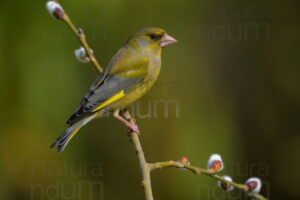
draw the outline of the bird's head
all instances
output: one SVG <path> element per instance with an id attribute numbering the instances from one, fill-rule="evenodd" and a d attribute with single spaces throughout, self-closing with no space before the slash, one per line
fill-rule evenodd
<path id="1" fill-rule="evenodd" d="M 177 40 L 167 34 L 166 31 L 160 28 L 153 27 L 149 27 L 141 30 L 132 35 L 126 43 L 135 49 L 143 53 L 148 54 L 152 56 L 160 56 L 161 54 L 162 48 L 176 43 L 178 42 Z"/>

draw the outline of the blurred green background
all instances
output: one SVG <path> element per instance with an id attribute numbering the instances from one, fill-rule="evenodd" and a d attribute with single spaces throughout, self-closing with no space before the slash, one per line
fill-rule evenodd
<path id="1" fill-rule="evenodd" d="M 264 0 L 153 0 L 149 1 L 131 0 L 75 0 L 61 2 L 75 24 L 84 29 L 89 42 L 101 64 L 105 66 L 113 55 L 135 31 L 148 26 L 159 26 L 181 42 L 164 50 L 162 71 L 156 86 L 130 110 L 136 115 L 142 135 L 141 140 L 148 162 L 178 159 L 185 154 L 194 165 L 205 167 L 211 153 L 220 153 L 225 163 L 224 174 L 230 174 L 236 181 L 243 182 L 249 177 L 258 175 L 264 182 L 262 194 L 272 199 L 300 199 L 300 134 L 300 106 L 299 61 L 300 31 L 299 27 L 300 7 L 299 1 L 295 0 L 268 2 Z M 144 199 L 141 187 L 141 177 L 135 151 L 124 133 L 126 128 L 117 120 L 110 118 L 95 120 L 84 127 L 70 143 L 62 155 L 48 148 L 66 127 L 65 122 L 76 108 L 84 94 L 98 75 L 92 65 L 77 63 L 73 51 L 80 46 L 65 24 L 50 17 L 45 8 L 45 1 L 0 1 L 0 8 L 0 124 L 0 195 L 2 199 L 12 200 L 71 199 Z M 176 169 L 166 169 L 152 173 L 153 194 L 157 200 L 168 199 L 180 200 L 219 199 L 248 199 L 240 192 L 223 193 L 216 185 L 216 181 L 204 176 L 198 176 Z"/>

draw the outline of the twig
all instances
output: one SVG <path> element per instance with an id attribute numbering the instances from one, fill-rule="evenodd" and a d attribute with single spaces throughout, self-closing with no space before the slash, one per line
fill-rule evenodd
<path id="1" fill-rule="evenodd" d="M 85 34 L 84 33 L 82 29 L 80 27 L 79 29 L 75 27 L 75 26 L 72 22 L 68 15 L 67 16 L 66 11 L 62 19 L 62 20 L 67 23 L 67 24 L 74 34 L 78 39 L 81 44 L 84 48 L 87 53 L 87 55 L 91 61 L 98 72 L 100 73 L 104 70 L 103 69 L 95 57 L 93 53 L 86 40 Z"/>
<path id="2" fill-rule="evenodd" d="M 150 165 L 150 170 L 152 171 L 157 169 L 161 169 L 169 167 L 172 167 L 184 169 L 188 170 L 196 174 L 201 175 L 199 174 L 204 174 L 217 180 L 232 186 L 236 188 L 244 191 L 247 193 L 251 194 L 251 196 L 258 200 L 268 200 L 259 194 L 253 194 L 249 193 L 248 187 L 246 185 L 237 183 L 232 181 L 229 181 L 218 175 L 212 170 L 200 168 L 189 164 L 179 162 L 171 161 L 167 161 L 165 162 L 159 162 L 147 164 Z"/>
<path id="3" fill-rule="evenodd" d="M 151 178 L 150 174 L 153 170 L 165 168 L 169 167 L 182 168 L 186 169 L 196 174 L 204 174 L 217 180 L 227 184 L 233 186 L 238 189 L 242 190 L 250 194 L 247 186 L 243 184 L 239 184 L 235 182 L 227 180 L 216 174 L 214 170 L 200 168 L 186 163 L 171 161 L 151 163 L 147 163 L 139 138 L 138 134 L 134 132 L 130 132 L 130 137 L 135 147 L 137 155 L 143 178 L 142 184 L 144 188 L 146 200 L 154 200 L 151 185 Z M 82 29 L 77 29 L 65 11 L 64 10 L 64 14 L 61 19 L 68 25 L 87 53 L 87 55 L 98 72 L 101 73 L 103 69 L 95 57 L 88 44 L 84 33 Z M 127 111 L 123 113 L 123 114 L 126 119 L 133 124 L 137 123 L 135 119 L 131 117 L 130 113 Z M 251 194 L 252 197 L 258 200 L 268 200 L 259 194 Z M 54 0 L 57 2 L 59 0 Z"/>
<path id="4" fill-rule="evenodd" d="M 142 184 L 144 188 L 145 192 L 146 200 L 152 200 L 154 199 L 153 196 L 151 184 L 151 178 L 150 174 L 151 170 L 151 165 L 146 162 L 146 161 L 142 147 L 140 143 L 139 137 L 137 133 L 133 132 L 131 132 L 130 135 L 132 141 L 135 147 L 136 152 L 138 157 L 141 170 L 143 178 Z M 131 123 L 136 124 L 136 120 L 135 119 L 131 117 L 130 113 L 127 110 L 124 114 L 123 112 L 124 117 Z"/>

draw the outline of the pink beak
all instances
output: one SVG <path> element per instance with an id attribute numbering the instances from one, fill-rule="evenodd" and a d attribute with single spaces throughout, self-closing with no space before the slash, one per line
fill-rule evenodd
<path id="1" fill-rule="evenodd" d="M 176 39 L 170 36 L 166 33 L 165 33 L 162 38 L 160 44 L 161 47 L 164 47 L 169 46 L 178 42 Z"/>

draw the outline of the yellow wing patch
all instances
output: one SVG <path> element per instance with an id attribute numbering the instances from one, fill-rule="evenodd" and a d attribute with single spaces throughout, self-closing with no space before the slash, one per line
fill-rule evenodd
<path id="1" fill-rule="evenodd" d="M 71 140 L 79 130 L 81 127 L 80 125 L 79 127 L 75 129 L 68 140 Z"/>
<path id="2" fill-rule="evenodd" d="M 96 108 L 91 112 L 95 112 L 114 102 L 125 96 L 124 90 L 122 90 L 122 91 L 114 95 L 107 100 L 102 103 Z"/>

